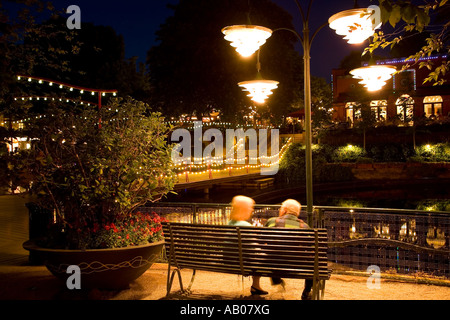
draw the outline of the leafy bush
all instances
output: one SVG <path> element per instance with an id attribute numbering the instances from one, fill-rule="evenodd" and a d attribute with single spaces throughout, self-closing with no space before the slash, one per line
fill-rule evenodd
<path id="1" fill-rule="evenodd" d="M 429 144 L 420 146 L 416 148 L 416 154 L 418 158 L 424 161 L 431 162 L 450 162 L 450 143 L 442 143 L 438 144 L 431 145 Z"/>
<path id="2" fill-rule="evenodd" d="M 335 149 L 332 155 L 332 162 L 355 162 L 359 159 L 363 157 L 366 157 L 366 151 L 362 148 L 358 146 L 350 145 L 346 145 L 348 146 L 342 146 Z"/>
<path id="3" fill-rule="evenodd" d="M 354 179 L 352 169 L 341 165 L 341 163 L 363 163 L 386 162 L 404 162 L 408 161 L 419 162 L 446 162 L 450 161 L 450 144 L 444 144 L 428 145 L 417 147 L 416 153 L 411 145 L 393 143 L 384 145 L 372 146 L 368 152 L 364 151 L 361 147 L 351 145 L 336 147 L 325 145 L 313 145 L 313 178 L 314 182 L 326 182 L 349 181 Z M 305 165 L 305 147 L 298 143 L 290 146 L 280 163 L 279 172 L 276 177 L 278 181 L 284 182 L 289 184 L 300 185 L 304 184 L 306 180 Z"/>
<path id="4" fill-rule="evenodd" d="M 319 146 L 315 145 L 312 149 L 313 165 L 313 181 L 318 182 L 348 181 L 353 179 L 353 175 L 350 168 L 343 167 L 337 164 L 329 163 L 333 149 L 327 146 Z M 297 142 L 289 147 L 280 163 L 279 171 L 277 175 L 277 180 L 290 184 L 297 185 L 303 185 L 306 181 L 305 147 Z"/>
<path id="5" fill-rule="evenodd" d="M 32 193 L 38 196 L 36 204 L 55 213 L 55 229 L 59 228 L 64 235 L 64 245 L 68 248 L 80 249 L 89 248 L 99 235 L 96 226 L 102 230 L 113 224 L 117 226 L 126 222 L 136 209 L 150 201 L 156 201 L 172 190 L 176 177 L 171 168 L 171 148 L 167 143 L 169 128 L 159 113 L 149 113 L 145 104 L 131 99 L 114 99 L 109 105 L 102 108 L 101 113 L 94 109 L 65 109 L 56 106 L 50 110 L 47 117 L 39 118 L 30 124 L 30 134 L 35 140 L 33 147 L 26 161 L 28 171 L 32 176 Z M 113 240 L 101 243 L 116 245 Z M 99 116 L 102 121 L 99 128 Z"/>

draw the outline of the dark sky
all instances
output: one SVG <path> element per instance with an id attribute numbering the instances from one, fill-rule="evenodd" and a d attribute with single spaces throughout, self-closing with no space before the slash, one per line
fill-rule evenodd
<path id="1" fill-rule="evenodd" d="M 81 18 L 83 22 L 91 22 L 97 25 L 108 25 L 113 27 L 117 33 L 124 36 L 127 57 L 138 56 L 140 61 L 145 61 L 146 53 L 155 43 L 155 32 L 173 11 L 167 8 L 167 4 L 176 4 L 179 0 L 129 0 L 125 1 L 111 0 L 53 0 L 54 5 L 59 9 L 65 8 L 71 5 L 78 5 L 81 10 Z M 338 67 L 341 60 L 353 50 L 363 51 L 364 45 L 349 45 L 342 37 L 335 34 L 333 30 L 327 26 L 320 31 L 313 44 L 311 55 L 311 67 L 313 75 L 323 77 L 330 82 L 331 70 Z M 329 17 L 335 13 L 353 8 L 354 0 L 315 0 L 311 9 L 310 28 L 313 32 L 321 25 L 327 22 Z M 298 32 L 302 32 L 301 16 L 294 0 L 271 0 L 287 10 L 292 16 Z M 379 1 L 359 0 L 359 5 L 364 8 Z M 258 0 L 253 0 L 252 5 L 257 5 Z M 299 0 L 306 7 L 306 0 Z M 302 50 L 299 43 L 298 50 Z"/>

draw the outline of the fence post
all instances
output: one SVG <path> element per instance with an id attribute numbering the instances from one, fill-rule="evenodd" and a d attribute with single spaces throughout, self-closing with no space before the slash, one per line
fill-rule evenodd
<path id="1" fill-rule="evenodd" d="M 195 204 L 192 205 L 192 210 L 193 218 L 192 220 L 195 225 L 197 222 L 197 205 Z"/>
<path id="2" fill-rule="evenodd" d="M 317 228 L 323 228 L 325 224 L 324 223 L 323 213 L 323 209 L 314 207 L 313 210 L 313 215 L 311 219 L 312 221 L 312 227 Z"/>

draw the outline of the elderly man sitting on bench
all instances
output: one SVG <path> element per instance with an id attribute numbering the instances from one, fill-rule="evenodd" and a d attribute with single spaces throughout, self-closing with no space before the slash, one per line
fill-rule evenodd
<path id="1" fill-rule="evenodd" d="M 301 209 L 301 205 L 297 200 L 289 199 L 283 202 L 279 210 L 279 216 L 271 218 L 266 222 L 265 227 L 292 228 L 301 229 L 310 227 L 304 221 L 298 218 L 300 214 Z M 313 280 L 305 279 L 305 287 L 302 294 L 301 299 L 304 300 L 311 300 L 311 291 L 313 284 Z M 284 288 L 284 281 L 280 278 L 272 278 L 272 284 L 275 285 L 281 284 Z"/>

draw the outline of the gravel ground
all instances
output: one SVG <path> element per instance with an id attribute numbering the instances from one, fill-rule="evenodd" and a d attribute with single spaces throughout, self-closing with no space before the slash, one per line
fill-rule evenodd
<path id="1" fill-rule="evenodd" d="M 286 285 L 284 290 L 279 286 L 271 286 L 268 278 L 261 278 L 261 286 L 269 292 L 268 296 L 250 296 L 251 278 L 232 275 L 198 271 L 192 287 L 192 293 L 188 296 L 180 294 L 179 289 L 178 279 L 175 280 L 170 295 L 166 297 L 167 265 L 158 263 L 154 265 L 136 281 L 130 284 L 130 289 L 119 291 L 106 291 L 92 290 L 88 292 L 82 290 L 72 291 L 66 289 L 64 284 L 55 279 L 44 266 L 0 266 L 0 300 L 151 300 L 155 301 L 160 300 L 298 300 L 303 288 L 303 280 L 291 279 L 285 279 Z M 381 278 L 380 289 L 369 289 L 367 285 L 367 277 L 333 274 L 326 284 L 324 300 L 450 300 L 450 286 L 445 286 L 413 283 L 404 281 L 385 279 Z M 189 283 L 192 272 L 187 270 L 182 272 L 184 287 Z"/>

